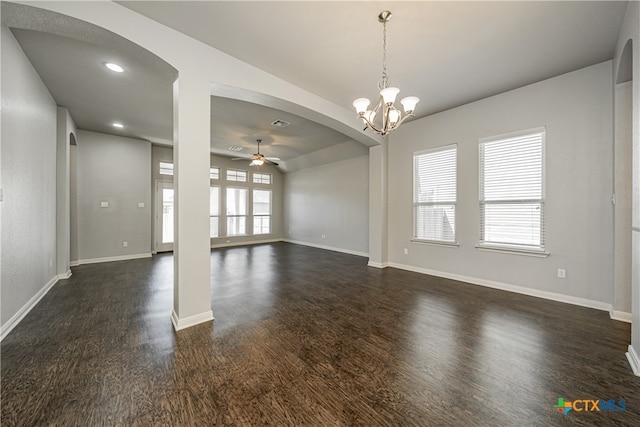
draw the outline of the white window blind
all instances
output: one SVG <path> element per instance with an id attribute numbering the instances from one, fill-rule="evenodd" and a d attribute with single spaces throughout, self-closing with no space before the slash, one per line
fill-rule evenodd
<path id="1" fill-rule="evenodd" d="M 504 136 L 481 139 L 479 148 L 480 218 L 480 246 L 504 246 L 510 248 L 540 251 L 544 250 L 544 151 L 545 129 L 539 128 Z"/>
<path id="2" fill-rule="evenodd" d="M 413 239 L 420 240 L 452 243 L 456 242 L 455 226 L 456 214 L 457 182 L 456 178 L 457 170 L 457 145 L 451 145 L 431 150 L 420 152 L 414 154 L 414 210 Z"/>

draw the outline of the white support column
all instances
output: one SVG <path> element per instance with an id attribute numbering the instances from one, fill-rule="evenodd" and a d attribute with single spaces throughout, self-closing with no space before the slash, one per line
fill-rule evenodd
<path id="1" fill-rule="evenodd" d="M 368 265 L 372 267 L 383 268 L 388 266 L 388 220 L 387 207 L 388 199 L 387 195 L 388 191 L 387 163 L 388 159 L 388 145 L 386 137 L 379 146 L 370 147 L 369 156 L 369 260 Z"/>
<path id="2" fill-rule="evenodd" d="M 171 318 L 176 331 L 214 319 L 211 307 L 209 217 L 210 119 L 210 94 L 209 82 L 200 75 L 181 72 L 180 76 L 174 84 L 174 306 Z"/>

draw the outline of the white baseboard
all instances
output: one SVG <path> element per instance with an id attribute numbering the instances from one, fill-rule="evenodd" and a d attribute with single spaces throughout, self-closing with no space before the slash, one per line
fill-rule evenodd
<path id="1" fill-rule="evenodd" d="M 369 261 L 367 265 L 370 267 L 378 268 L 380 269 L 384 268 L 389 267 L 389 263 L 385 262 L 386 263 L 379 263 L 371 261 Z"/>
<path id="2" fill-rule="evenodd" d="M 628 360 L 630 364 L 634 374 L 637 376 L 640 376 L 640 358 L 633 347 L 629 344 L 628 351 L 626 354 Z"/>
<path id="3" fill-rule="evenodd" d="M 59 274 L 57 277 L 58 280 L 64 280 L 70 278 L 72 274 L 71 270 L 69 269 L 68 271 L 63 274 Z"/>
<path id="4" fill-rule="evenodd" d="M 195 315 L 180 319 L 178 317 L 174 310 L 173 312 L 172 310 L 171 319 L 175 331 L 177 331 L 206 322 L 215 320 L 213 314 L 210 309 L 209 311 Z"/>
<path id="5" fill-rule="evenodd" d="M 140 253 L 142 254 L 121 255 L 123 256 L 105 257 L 100 258 L 86 259 L 78 260 L 76 266 L 80 265 L 89 264 L 108 262 L 128 260 L 147 258 L 153 257 L 151 253 Z"/>
<path id="6" fill-rule="evenodd" d="M 390 267 L 421 273 L 487 287 L 521 294 L 545 299 L 611 312 L 611 304 L 598 301 L 546 291 L 538 290 L 500 282 L 493 281 L 439 271 L 421 268 L 395 263 L 389 263 Z"/>
<path id="7" fill-rule="evenodd" d="M 257 244 L 282 242 L 284 240 L 279 238 L 277 239 L 260 240 L 248 241 L 234 241 L 226 243 L 212 244 L 210 249 L 240 246 L 254 245 Z"/>
<path id="8" fill-rule="evenodd" d="M 80 262 L 77 260 L 73 261 L 70 262 L 70 267 L 75 267 L 80 265 Z"/>
<path id="9" fill-rule="evenodd" d="M 294 240 L 288 239 L 283 239 L 284 242 L 306 246 L 327 250 L 338 252 L 364 257 L 368 257 L 369 255 L 368 253 L 341 248 L 317 244 L 313 243 Z"/>
<path id="10" fill-rule="evenodd" d="M 11 318 L 0 328 L 0 341 L 2 341 L 38 303 L 58 281 L 58 276 L 53 278 L 39 291 Z"/>
<path id="11" fill-rule="evenodd" d="M 620 321 L 628 323 L 632 323 L 632 314 L 628 312 L 619 311 L 611 309 L 610 312 L 610 317 L 611 319 Z"/>

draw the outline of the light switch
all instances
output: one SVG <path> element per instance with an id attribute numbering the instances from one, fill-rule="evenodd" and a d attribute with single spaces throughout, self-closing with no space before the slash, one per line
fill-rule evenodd
<path id="1" fill-rule="evenodd" d="M 139 202 L 138 204 L 138 208 L 143 208 L 145 207 L 145 203 L 143 202 Z"/>
<path id="2" fill-rule="evenodd" d="M 109 205 L 110 204 L 106 201 L 101 201 L 100 203 L 100 207 L 103 208 L 107 208 Z"/>

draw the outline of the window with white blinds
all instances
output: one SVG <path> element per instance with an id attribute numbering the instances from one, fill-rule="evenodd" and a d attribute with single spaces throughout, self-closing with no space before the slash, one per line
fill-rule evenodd
<path id="1" fill-rule="evenodd" d="M 414 206 L 413 239 L 420 240 L 447 243 L 455 243 L 456 199 L 457 145 L 449 145 L 440 148 L 414 153 Z"/>
<path id="2" fill-rule="evenodd" d="M 503 136 L 481 139 L 479 147 L 480 219 L 480 246 L 495 246 L 507 249 L 516 249 L 538 251 L 544 251 L 544 152 L 545 128 L 539 128 Z"/>

